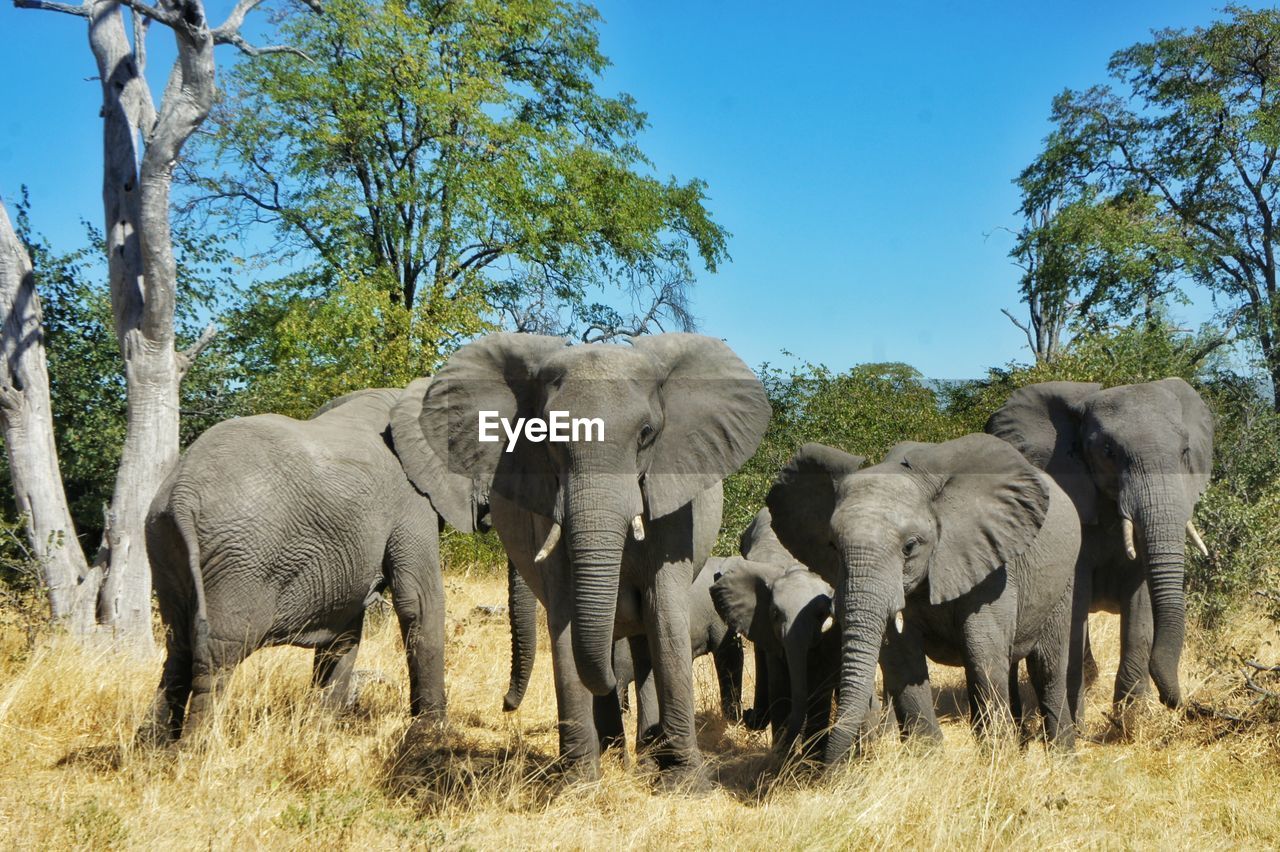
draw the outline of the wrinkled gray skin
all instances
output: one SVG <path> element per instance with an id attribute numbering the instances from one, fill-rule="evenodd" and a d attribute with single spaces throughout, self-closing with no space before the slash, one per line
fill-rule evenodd
<path id="1" fill-rule="evenodd" d="M 1018 660 L 1027 657 L 1049 740 L 1064 748 L 1073 744 L 1086 605 L 1072 595 L 1080 548 L 1080 526 L 1071 502 L 1057 485 L 1004 443 L 987 435 L 970 435 L 940 444 L 903 443 L 892 449 L 883 463 L 860 470 L 862 459 L 822 445 L 806 444 L 783 469 L 766 499 L 779 539 L 798 559 L 830 581 L 836 591 L 836 614 L 842 630 L 837 720 L 826 745 L 825 760 L 830 763 L 845 757 L 857 736 L 873 691 L 878 659 L 902 732 L 940 738 L 925 659 L 965 667 L 971 716 L 979 732 L 1009 712 L 1009 673 Z M 897 612 L 903 613 L 901 634 L 896 628 Z"/>
<path id="2" fill-rule="evenodd" d="M 839 631 L 833 630 L 833 588 L 820 577 L 796 562 L 787 567 L 737 558 L 726 559 L 722 574 L 711 587 L 710 595 L 718 612 L 733 629 L 748 637 L 766 658 L 766 668 L 757 671 L 757 678 L 770 678 L 770 696 L 786 715 L 782 723 L 773 725 L 773 745 L 782 754 L 789 755 L 799 737 L 805 750 L 820 754 L 830 716 L 840 657 Z"/>
<path id="3" fill-rule="evenodd" d="M 393 423 L 415 427 L 428 381 L 423 378 L 405 390 L 379 389 L 357 392 L 328 403 L 308 422 L 270 414 L 228 420 L 204 432 L 183 455 L 154 498 L 146 523 L 147 545 L 161 616 L 167 628 L 166 661 L 151 715 L 139 736 L 148 742 L 166 742 L 201 723 L 236 665 L 256 648 L 284 644 L 316 648 L 312 679 L 337 707 L 346 703 L 366 605 L 389 585 L 407 649 L 412 713 L 436 719 L 444 718 L 444 603 L 438 551 L 439 518 L 428 498 L 412 486 L 393 447 L 408 451 L 422 439 L 416 428 L 404 431 L 406 447 L 392 439 Z M 457 502 L 474 502 L 469 480 L 445 476 L 432 487 L 437 496 L 452 488 Z"/>
<path id="4" fill-rule="evenodd" d="M 710 557 L 689 590 L 689 621 L 692 659 L 709 654 L 713 656 L 721 700 L 722 713 L 728 721 L 738 721 L 742 716 L 741 693 L 743 666 L 743 652 L 740 636 L 726 625 L 712 604 L 710 589 L 726 560 L 719 557 Z M 536 599 L 516 570 L 509 564 L 509 610 L 513 634 L 511 678 L 503 704 L 504 711 L 518 710 L 527 687 L 535 657 L 536 639 Z M 622 712 L 628 709 L 628 688 L 636 679 L 630 643 L 643 640 L 642 636 L 615 641 L 613 652 L 613 665 L 619 704 Z M 637 703 L 650 705 L 656 711 L 656 696 L 640 689 Z M 650 716 L 652 710 L 638 715 Z"/>
<path id="5" fill-rule="evenodd" d="M 687 605 L 690 584 L 710 554 L 723 510 L 720 482 L 755 452 L 771 412 L 761 383 L 721 341 L 699 335 L 667 334 L 636 338 L 631 345 L 568 345 L 562 338 L 497 333 L 465 346 L 453 354 L 430 387 L 421 421 L 437 466 L 491 483 L 491 516 L 512 563 L 547 610 L 557 694 L 561 757 L 571 771 L 586 777 L 598 777 L 601 738 L 595 719 L 619 717 L 611 657 L 615 639 L 644 635 L 648 660 L 635 660 L 640 689 L 652 678 L 659 708 L 647 739 L 668 783 L 702 772 L 696 741 Z M 508 454 L 505 439 L 492 444 L 478 441 L 478 411 L 495 411 L 509 420 L 557 411 L 604 421 L 604 441 L 564 443 L 519 441 Z M 633 533 L 639 515 L 643 539 Z"/>
<path id="6" fill-rule="evenodd" d="M 1180 378 L 1103 389 L 1096 383 L 1046 382 L 1021 388 L 989 420 L 985 431 L 1007 440 L 1039 468 L 1051 474 L 1075 502 L 1082 523 L 1086 570 L 1082 579 L 1093 610 L 1121 614 L 1121 654 L 1112 700 L 1119 706 L 1146 692 L 1154 679 L 1161 701 L 1172 708 L 1182 702 L 1178 668 L 1185 634 L 1185 545 L 1194 506 L 1208 485 L 1212 468 L 1213 424 L 1211 412 L 1194 389 Z M 1136 559 L 1127 555 L 1122 530 L 1123 518 L 1132 522 Z"/>

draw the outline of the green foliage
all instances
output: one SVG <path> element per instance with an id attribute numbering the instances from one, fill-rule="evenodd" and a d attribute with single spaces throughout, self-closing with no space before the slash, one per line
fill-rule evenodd
<path id="1" fill-rule="evenodd" d="M 481 309 L 525 330 L 557 328 L 591 313 L 592 295 L 621 287 L 631 296 L 691 281 L 693 257 L 712 270 L 726 257 L 726 234 L 706 211 L 704 183 L 656 178 L 636 142 L 647 121 L 629 96 L 605 97 L 594 86 L 608 61 L 599 51 L 596 9 L 565 0 L 334 0 L 323 14 L 285 18 L 278 40 L 298 47 L 306 56 L 282 53 L 239 64 L 229 76 L 216 134 L 204 150 L 206 175 L 196 182 L 234 230 L 265 220 L 276 225 L 287 250 L 303 250 L 329 278 L 378 279 L 400 305 L 439 315 Z"/>
<path id="2" fill-rule="evenodd" d="M 916 370 L 901 363 L 863 364 L 837 374 L 824 366 L 812 364 L 787 372 L 764 365 L 758 370 L 773 408 L 773 418 L 757 452 L 740 470 L 725 481 L 724 521 L 716 553 L 736 554 L 739 536 L 761 506 L 776 473 L 803 443 L 820 442 L 877 461 L 893 446 L 903 440 L 940 441 L 958 436 L 955 427 L 941 409 L 937 394 Z"/>
<path id="3" fill-rule="evenodd" d="M 327 400 L 355 390 L 372 387 L 402 387 L 417 377 L 432 374 L 461 340 L 490 329 L 480 318 L 478 293 L 431 307 L 421 302 L 411 310 L 399 303 L 378 276 L 346 278 L 313 296 L 287 281 L 256 289 L 227 322 L 233 329 L 229 340 L 238 351 L 247 385 L 238 402 L 242 413 L 274 412 L 304 419 Z"/>

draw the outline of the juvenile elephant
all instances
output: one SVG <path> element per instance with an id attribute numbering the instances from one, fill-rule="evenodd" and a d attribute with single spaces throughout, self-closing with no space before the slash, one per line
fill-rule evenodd
<path id="1" fill-rule="evenodd" d="M 691 650 L 693 659 L 712 654 L 719 688 L 722 713 L 728 721 L 738 721 L 742 714 L 741 691 L 744 660 L 741 639 L 723 620 L 713 605 L 710 592 L 712 584 L 727 560 L 719 557 L 710 557 L 690 587 L 688 600 Z M 513 566 L 509 566 L 509 610 L 512 626 L 512 669 L 509 687 L 503 703 L 504 710 L 511 711 L 519 708 L 527 687 L 535 657 L 536 639 L 536 599 Z M 615 640 L 613 652 L 613 665 L 620 708 L 625 711 L 628 705 L 628 688 L 636 680 L 630 645 L 636 641 L 645 642 L 643 636 Z M 656 695 L 640 691 L 638 705 L 649 704 L 653 709 L 637 715 L 647 715 L 656 710 Z"/>
<path id="2" fill-rule="evenodd" d="M 1009 708 L 1008 675 L 1017 660 L 1027 657 L 1048 737 L 1063 748 L 1073 743 L 1085 606 L 1072 596 L 1080 546 L 1079 522 L 1069 499 L 1052 480 L 999 440 L 979 433 L 939 444 L 903 443 L 892 449 L 883 463 L 860 470 L 862 459 L 823 445 L 804 445 L 779 475 L 766 500 L 780 541 L 799 559 L 831 582 L 836 591 L 836 616 L 842 628 L 837 720 L 826 745 L 825 760 L 832 763 L 848 753 L 871 700 L 878 657 L 902 732 L 941 737 L 928 680 L 926 655 L 940 663 L 965 667 L 971 715 L 979 731 Z"/>
<path id="3" fill-rule="evenodd" d="M 601 344 L 570 346 L 561 338 L 522 334 L 494 334 L 458 349 L 438 374 L 426 395 L 421 422 L 437 467 L 490 483 L 491 516 L 511 560 L 547 611 L 557 695 L 561 757 L 578 775 L 597 777 L 601 742 L 595 719 L 617 717 L 612 651 L 615 639 L 643 635 L 647 641 L 631 645 L 640 688 L 653 678 L 659 714 L 647 738 L 667 782 L 702 771 L 695 738 L 687 591 L 711 551 L 723 509 L 720 482 L 755 452 L 771 412 L 761 382 L 721 340 L 692 334 L 666 334 L 635 338 L 631 346 Z M 547 440 L 557 419 L 599 424 L 564 442 Z M 496 441 L 481 440 L 481 420 L 506 425 Z"/>
<path id="4" fill-rule="evenodd" d="M 1153 678 L 1162 702 L 1173 708 L 1182 701 L 1178 670 L 1185 633 L 1185 543 L 1188 538 L 1207 555 L 1191 520 L 1195 505 L 1209 484 L 1212 467 L 1214 425 L 1211 412 L 1195 390 L 1180 378 L 1107 388 L 1095 383 L 1049 382 L 1022 387 L 988 420 L 986 431 L 1009 442 L 1060 484 L 1075 504 L 1083 527 L 1084 572 L 1081 583 L 1094 611 L 1118 612 L 1121 617 L 1121 656 L 1113 696 L 1117 706 L 1146 691 Z"/>
<path id="5" fill-rule="evenodd" d="M 757 678 L 769 680 L 769 695 L 784 717 L 772 730 L 775 749 L 789 755 L 798 737 L 807 748 L 820 752 L 823 737 L 830 723 L 831 708 L 840 658 L 839 632 L 833 630 L 833 588 L 820 577 L 794 561 L 788 566 L 756 562 L 737 557 L 725 560 L 721 574 L 709 590 L 716 609 L 732 629 L 748 637 L 765 658 L 764 668 L 757 668 Z"/>
<path id="6" fill-rule="evenodd" d="M 285 644 L 316 648 L 312 679 L 338 704 L 346 699 L 367 603 L 389 584 L 407 650 L 412 712 L 434 718 L 444 717 L 444 602 L 438 550 L 439 519 L 429 499 L 411 485 L 400 460 L 423 442 L 418 423 L 426 379 L 411 384 L 407 390 L 381 389 L 357 392 L 328 403 L 308 422 L 270 414 L 229 420 L 210 428 L 191 445 L 162 485 L 152 503 L 146 525 L 147 545 L 161 616 L 168 631 L 162 680 L 141 739 L 162 743 L 199 724 L 236 665 L 256 648 Z M 430 483 L 431 495 L 460 504 L 475 504 L 470 480 L 443 471 Z"/>

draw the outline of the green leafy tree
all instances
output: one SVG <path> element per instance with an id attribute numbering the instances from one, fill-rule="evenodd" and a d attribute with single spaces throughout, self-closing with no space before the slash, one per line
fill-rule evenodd
<path id="1" fill-rule="evenodd" d="M 1271 383 L 1275 405 L 1280 407 L 1280 308 L 1276 305 L 1275 204 L 1280 181 L 1275 168 L 1280 142 L 1280 10 L 1227 7 L 1225 19 L 1204 28 L 1156 31 L 1152 39 L 1113 54 L 1109 68 L 1117 84 L 1063 93 L 1054 100 L 1052 117 L 1055 127 L 1040 158 L 1022 176 L 1031 210 L 1087 184 L 1105 196 L 1156 200 L 1149 219 L 1175 223 L 1184 245 L 1178 253 L 1182 273 L 1215 292 L 1226 307 L 1225 325 L 1240 323 L 1245 335 L 1257 345 Z"/>
<path id="2" fill-rule="evenodd" d="M 392 302 L 430 317 L 445 340 L 474 328 L 476 311 L 516 329 L 558 332 L 580 329 L 596 340 L 627 330 L 652 331 L 667 324 L 688 325 L 683 296 L 697 261 L 712 271 L 725 258 L 726 232 L 709 217 L 702 181 L 658 180 L 636 142 L 647 121 L 629 96 L 605 97 L 595 83 L 607 63 L 599 48 L 594 8 L 559 0 L 334 0 L 321 15 L 285 19 L 282 40 L 300 49 L 238 66 L 225 83 L 226 95 L 196 185 L 194 205 L 213 210 L 236 230 L 265 221 L 277 227 L 282 250 L 317 260 L 327 287 L 363 279 L 385 286 Z M 631 301 L 621 313 L 603 306 L 620 287 Z"/>

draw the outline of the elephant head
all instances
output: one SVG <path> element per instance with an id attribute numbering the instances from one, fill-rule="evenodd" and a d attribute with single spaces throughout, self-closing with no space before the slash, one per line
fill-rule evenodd
<path id="1" fill-rule="evenodd" d="M 1176 707 L 1181 699 L 1177 672 L 1185 633 L 1185 543 L 1188 533 L 1199 548 L 1204 546 L 1190 521 L 1194 507 L 1208 485 L 1212 467 L 1213 423 L 1211 412 L 1193 388 L 1180 378 L 1170 379 L 1104 389 L 1099 384 L 1068 382 L 1041 383 L 1021 388 L 988 420 L 986 431 L 1009 442 L 1035 464 L 1057 479 L 1076 505 L 1083 525 L 1103 524 L 1119 515 L 1116 544 L 1130 561 L 1141 555 L 1154 611 L 1154 635 L 1149 669 L 1164 704 Z"/>
<path id="2" fill-rule="evenodd" d="M 907 595 L 924 595 L 931 604 L 946 603 L 981 587 L 983 596 L 999 594 L 1005 580 L 1004 565 L 1030 547 L 1044 522 L 1049 502 L 1049 489 L 1041 474 L 1009 445 L 988 435 L 970 435 L 940 444 L 905 443 L 894 448 L 883 463 L 859 470 L 860 459 L 825 446 L 809 444 L 801 448 L 780 473 L 766 500 L 780 541 L 806 565 L 835 580 L 836 617 L 842 627 L 837 723 L 826 746 L 828 763 L 840 758 L 849 750 L 873 691 L 875 670 L 885 629 L 896 629 Z"/>
<path id="3" fill-rule="evenodd" d="M 642 541 L 646 522 L 673 514 L 736 469 L 755 451 L 768 423 L 770 408 L 760 381 L 722 341 L 694 334 L 668 334 L 637 338 L 628 346 L 603 344 L 568 346 L 565 339 L 529 334 L 493 334 L 461 348 L 448 360 L 427 389 L 418 422 L 423 444 L 410 476 L 426 485 L 441 471 L 480 480 L 517 507 L 552 520 L 551 531 L 536 560 L 543 560 L 559 546 L 567 546 L 573 586 L 572 639 L 578 676 L 595 695 L 607 694 L 615 685 L 610 661 L 622 553 L 629 534 Z M 550 418 L 552 412 L 599 421 L 603 428 L 566 442 L 519 440 L 481 441 L 479 412 L 496 412 L 495 419 Z M 441 504 L 440 511 L 452 524 L 464 507 Z"/>
<path id="4" fill-rule="evenodd" d="M 785 753 L 803 730 L 811 686 L 808 681 L 810 654 L 833 626 L 833 588 L 820 577 L 799 564 L 783 565 L 750 561 L 739 557 L 726 558 L 724 569 L 711 587 L 711 596 L 716 609 L 727 625 L 747 637 L 771 656 L 785 660 L 790 681 L 790 714 L 777 746 Z M 756 677 L 765 677 L 765 672 L 757 672 Z"/>
<path id="5" fill-rule="evenodd" d="M 377 432 L 390 431 L 389 442 L 407 476 L 419 491 L 426 496 L 438 514 L 458 529 L 467 532 L 488 529 L 488 492 L 486 483 L 445 469 L 424 466 L 425 439 L 418 424 L 425 395 L 432 381 L 428 376 L 414 380 L 404 388 L 371 388 L 355 391 L 329 400 L 316 409 L 309 419 L 343 419 Z"/>

